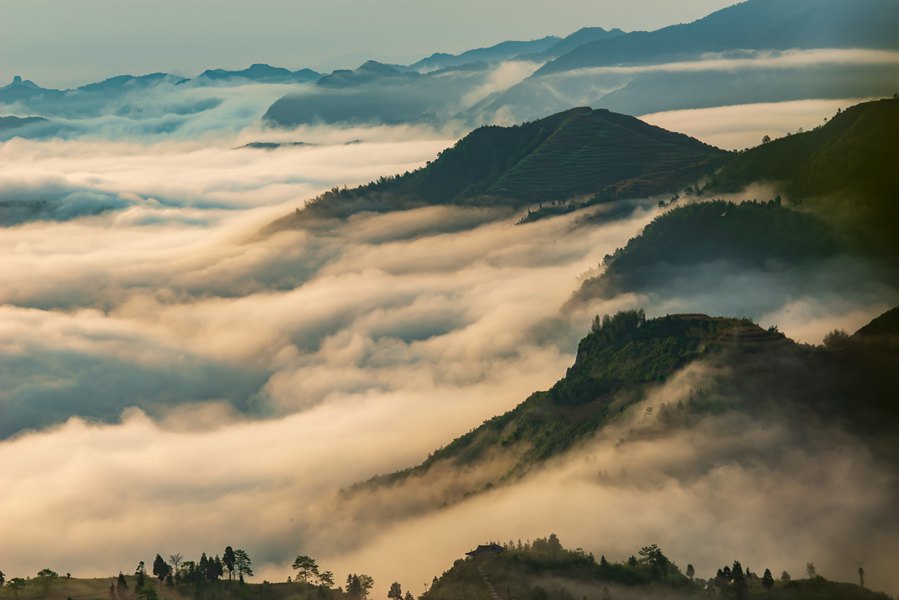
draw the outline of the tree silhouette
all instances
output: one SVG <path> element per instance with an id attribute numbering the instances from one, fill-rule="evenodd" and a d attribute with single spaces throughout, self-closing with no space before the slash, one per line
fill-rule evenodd
<path id="1" fill-rule="evenodd" d="M 364 574 L 359 574 L 359 580 L 361 585 L 362 591 L 362 596 L 363 600 L 367 599 L 370 592 L 374 585 L 374 581 L 372 577 L 368 575 Z"/>
<path id="2" fill-rule="evenodd" d="M 686 569 L 686 574 L 688 578 L 692 581 L 693 581 L 695 574 L 695 570 L 693 565 L 689 563 Z"/>
<path id="3" fill-rule="evenodd" d="M 159 553 L 155 557 L 153 564 L 153 574 L 162 582 L 169 574 L 171 568 L 164 560 Z"/>
<path id="4" fill-rule="evenodd" d="M 762 580 L 762 584 L 765 589 L 768 593 L 769 597 L 771 597 L 774 584 L 774 579 L 770 569 L 766 569 L 763 576 Z"/>
<path id="5" fill-rule="evenodd" d="M 737 600 L 745 600 L 747 588 L 747 584 L 744 572 L 739 561 L 734 561 L 731 573 L 731 579 Z"/>
<path id="6" fill-rule="evenodd" d="M 658 579 L 667 576 L 670 561 L 656 544 L 647 547 L 643 547 L 638 553 L 641 557 L 640 562 L 650 567 L 653 578 Z"/>
<path id="7" fill-rule="evenodd" d="M 38 572 L 36 577 L 37 581 L 42 588 L 45 595 L 49 589 L 49 587 L 57 581 L 59 577 L 58 573 L 48 568 L 45 568 Z"/>
<path id="8" fill-rule="evenodd" d="M 252 563 L 250 558 L 246 552 L 241 549 L 234 550 L 235 558 L 235 566 L 241 582 L 243 582 L 245 576 L 249 577 L 253 576 Z"/>
<path id="9" fill-rule="evenodd" d="M 362 590 L 361 583 L 358 576 L 354 574 L 348 574 L 346 582 L 346 592 L 349 597 L 354 600 L 361 600 L 362 596 Z"/>
<path id="10" fill-rule="evenodd" d="M 785 582 L 790 582 L 791 578 L 790 574 L 786 571 L 784 570 L 781 575 L 780 579 Z"/>
<path id="11" fill-rule="evenodd" d="M 235 562 L 236 560 L 234 551 L 231 546 L 227 546 L 224 551 L 222 561 L 224 565 L 228 572 L 229 580 L 232 580 L 235 567 Z"/>
<path id="12" fill-rule="evenodd" d="M 320 585 L 330 588 L 334 586 L 334 576 L 332 572 L 327 570 L 318 575 L 318 580 Z"/>
<path id="13" fill-rule="evenodd" d="M 14 598 L 18 599 L 18 592 L 25 587 L 26 583 L 25 579 L 17 577 L 10 579 L 6 585 L 7 588 L 12 590 Z"/>
<path id="14" fill-rule="evenodd" d="M 307 555 L 298 555 L 293 563 L 292 568 L 297 571 L 297 579 L 301 578 L 304 583 L 308 583 L 310 576 L 319 576 L 318 566 L 315 560 L 311 557 Z"/>
<path id="15" fill-rule="evenodd" d="M 808 579 L 814 579 L 818 576 L 817 573 L 816 568 L 813 562 L 808 562 L 806 565 L 806 571 Z"/>
<path id="16" fill-rule="evenodd" d="M 864 581 L 864 577 L 865 573 L 863 568 L 859 565 L 858 572 L 859 578 L 860 584 L 859 584 L 861 588 L 865 587 Z"/>
<path id="17" fill-rule="evenodd" d="M 398 582 L 393 582 L 390 587 L 387 594 L 387 598 L 391 600 L 403 600 L 403 595 L 400 583 Z"/>

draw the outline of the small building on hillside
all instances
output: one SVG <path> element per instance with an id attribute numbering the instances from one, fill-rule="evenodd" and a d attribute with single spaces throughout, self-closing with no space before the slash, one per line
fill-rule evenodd
<path id="1" fill-rule="evenodd" d="M 491 543 L 487 545 L 478 545 L 476 549 L 466 553 L 466 556 L 473 558 L 495 557 L 504 552 L 504 548 L 496 543 Z"/>

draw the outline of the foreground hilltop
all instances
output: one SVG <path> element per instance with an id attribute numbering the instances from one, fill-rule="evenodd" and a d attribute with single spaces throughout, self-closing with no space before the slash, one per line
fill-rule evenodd
<path id="1" fill-rule="evenodd" d="M 697 575 L 692 563 L 679 567 L 656 545 L 645 546 L 622 562 L 612 562 L 601 556 L 599 560 L 582 550 L 565 549 L 554 533 L 547 537 L 525 542 L 482 545 L 434 580 L 430 588 L 421 596 L 421 600 L 494 599 L 573 600 L 580 598 L 611 600 L 617 598 L 652 598 L 681 599 L 718 597 L 748 600 L 777 598 L 787 600 L 823 599 L 834 600 L 887 600 L 888 596 L 851 584 L 828 581 L 822 577 L 794 580 L 786 572 L 766 567 L 760 572 L 753 572 L 738 561 L 722 561 L 722 567 L 714 574 Z"/>
<path id="2" fill-rule="evenodd" d="M 749 600 L 777 598 L 785 600 L 889 600 L 888 595 L 871 591 L 859 585 L 829 581 L 817 574 L 807 579 L 792 578 L 789 573 L 765 565 L 759 573 L 738 562 L 723 559 L 716 573 L 701 573 L 689 563 L 679 566 L 655 544 L 642 547 L 626 559 L 616 562 L 603 555 L 598 559 L 581 549 L 566 549 L 555 534 L 532 541 L 482 544 L 459 559 L 439 577 L 435 576 L 417 600 L 487 600 L 506 599 L 559 600 L 661 597 L 676 600 L 700 599 L 714 597 Z M 31 579 L 15 578 L 0 589 L 0 599 L 29 600 L 176 600 L 189 598 L 211 600 L 367 600 L 374 598 L 374 579 L 364 574 L 348 574 L 346 586 L 335 587 L 335 576 L 329 571 L 319 573 L 315 558 L 299 555 L 297 577 L 294 581 L 252 583 L 224 578 L 220 573 L 209 579 L 186 581 L 180 575 L 195 570 L 195 564 L 179 569 L 179 581 L 163 582 L 148 574 L 88 579 L 61 577 L 47 568 Z M 393 600 L 415 600 L 416 596 L 396 580 L 389 586 L 388 599 Z"/>

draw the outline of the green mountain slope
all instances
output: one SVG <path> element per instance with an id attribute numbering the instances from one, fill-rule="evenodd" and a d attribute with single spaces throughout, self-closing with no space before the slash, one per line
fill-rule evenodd
<path id="1" fill-rule="evenodd" d="M 387 178 L 350 190 L 333 190 L 310 203 L 305 211 L 280 223 L 282 227 L 310 217 L 345 217 L 363 210 L 382 212 L 432 204 L 460 204 L 517 207 L 540 201 L 553 201 L 602 192 L 613 197 L 625 195 L 642 196 L 671 191 L 709 172 L 726 158 L 727 153 L 690 137 L 649 125 L 635 118 L 606 111 L 577 108 L 533 122 L 511 127 L 488 126 L 475 130 L 422 169 L 396 177 Z"/>
<path id="2" fill-rule="evenodd" d="M 787 192 L 797 196 L 815 196 L 845 191 L 860 191 L 877 195 L 872 201 L 889 194 L 894 198 L 899 194 L 899 181 L 891 168 L 899 163 L 899 148 L 895 142 L 899 137 L 899 99 L 894 98 L 862 103 L 842 111 L 818 129 L 781 138 L 759 146 L 736 156 L 715 175 L 710 186 L 714 190 L 737 191 L 748 184 L 763 181 L 784 183 Z"/>
<path id="3" fill-rule="evenodd" d="M 899 256 L 899 238 L 896 234 L 895 222 L 899 217 L 899 180 L 895 175 L 895 165 L 899 164 L 899 99 L 894 98 L 859 104 L 839 113 L 822 127 L 769 142 L 736 156 L 710 180 L 709 189 L 713 191 L 735 192 L 752 183 L 763 182 L 773 183 L 781 187 L 791 200 L 816 211 L 839 226 L 861 232 L 876 251 L 887 252 L 894 257 Z"/>
<path id="4" fill-rule="evenodd" d="M 517 480 L 548 460 L 562 454 L 591 439 L 685 367 L 700 360 L 715 368 L 702 386 L 673 406 L 658 407 L 658 422 L 687 427 L 708 415 L 735 410 L 748 411 L 757 418 L 809 420 L 811 414 L 832 426 L 863 433 L 870 444 L 889 440 L 899 419 L 899 404 L 892 390 L 899 389 L 899 329 L 894 322 L 880 327 L 877 342 L 846 337 L 825 348 L 795 344 L 774 328 L 766 330 L 745 319 L 717 318 L 700 315 L 674 315 L 646 320 L 640 312 L 629 311 L 596 321 L 590 334 L 580 342 L 575 363 L 550 390 L 535 393 L 511 411 L 491 419 L 432 454 L 418 466 L 361 483 L 344 493 L 344 500 L 352 502 L 359 493 L 368 507 L 385 513 L 432 509 Z M 430 489 L 431 504 L 410 505 L 400 500 L 404 486 Z"/>
<path id="5" fill-rule="evenodd" d="M 652 291 L 683 277 L 685 272 L 701 275 L 696 269 L 702 264 L 726 261 L 736 268 L 757 269 L 773 272 L 811 264 L 834 256 L 846 246 L 826 222 L 814 215 L 784 207 L 780 201 L 735 203 L 718 200 L 681 206 L 659 215 L 625 246 L 604 259 L 605 270 L 599 277 L 588 279 L 577 293 L 575 301 L 598 296 L 610 296 L 629 291 Z"/>

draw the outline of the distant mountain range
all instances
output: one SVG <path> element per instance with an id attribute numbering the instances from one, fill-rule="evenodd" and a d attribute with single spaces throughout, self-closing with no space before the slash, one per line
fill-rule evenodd
<path id="1" fill-rule="evenodd" d="M 500 43 L 490 47 L 470 50 L 456 55 L 444 53 L 435 53 L 409 66 L 413 71 L 424 72 L 437 70 L 479 62 L 489 63 L 510 60 L 525 55 L 541 55 L 556 46 L 564 40 L 555 36 L 548 36 L 537 40 L 527 41 L 509 41 Z"/>
<path id="2" fill-rule="evenodd" d="M 312 83 L 321 78 L 322 74 L 311 69 L 305 68 L 293 71 L 283 68 L 257 63 L 244 70 L 209 69 L 200 74 L 195 81 L 224 81 L 245 80 L 260 83 Z"/>
<path id="3" fill-rule="evenodd" d="M 535 73 L 535 77 L 583 68 L 657 63 L 696 59 L 707 53 L 719 53 L 736 50 L 784 50 L 800 48 L 879 48 L 899 49 L 899 38 L 894 34 L 899 28 L 899 5 L 893 0 L 750 0 L 720 10 L 689 24 L 676 25 L 649 32 L 635 32 L 583 44 L 545 65 Z"/>
<path id="4" fill-rule="evenodd" d="M 893 32 L 899 30 L 899 9 L 895 0 L 748 0 L 695 21 L 648 32 L 626 32 L 587 26 L 563 38 L 550 36 L 528 41 L 509 41 L 456 54 L 436 53 L 406 66 L 367 60 L 355 69 L 342 69 L 323 74 L 310 69 L 293 70 L 257 63 L 243 70 L 210 69 L 191 79 L 160 73 L 140 76 L 122 75 L 71 90 L 48 90 L 21 78 L 0 89 L 0 114 L 70 120 L 113 113 L 118 117 L 145 116 L 144 110 L 121 110 L 122 99 L 130 93 L 174 87 L 176 92 L 202 86 L 227 88 L 250 83 L 296 85 L 296 90 L 275 101 L 261 100 L 264 124 L 290 127 L 305 124 L 349 124 L 458 123 L 468 127 L 535 120 L 581 105 L 635 115 L 677 109 L 805 99 L 883 97 L 899 89 L 899 43 Z M 184 93 L 176 103 L 162 102 L 157 109 L 181 116 L 209 111 L 222 100 L 196 101 L 195 95 Z M 841 57 L 821 50 L 843 49 L 851 52 Z M 51 128 L 28 128 L 23 134 L 47 132 Z M 790 60 L 795 53 L 807 53 L 802 60 Z M 159 125 L 164 133 L 172 125 Z"/>

